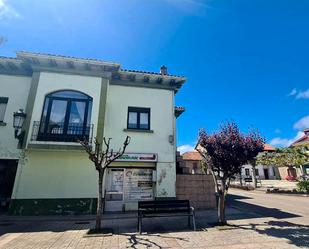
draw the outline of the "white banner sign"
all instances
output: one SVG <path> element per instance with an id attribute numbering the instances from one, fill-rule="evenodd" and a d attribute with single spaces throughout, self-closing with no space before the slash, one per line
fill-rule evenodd
<path id="1" fill-rule="evenodd" d="M 143 162 L 157 162 L 157 154 L 153 153 L 125 153 L 125 154 L 116 160 L 117 161 L 126 161 Z"/>

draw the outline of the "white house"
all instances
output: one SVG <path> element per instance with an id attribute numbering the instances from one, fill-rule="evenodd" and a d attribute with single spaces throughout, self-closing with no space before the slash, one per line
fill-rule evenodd
<path id="1" fill-rule="evenodd" d="M 112 138 L 112 148 L 119 149 L 127 135 L 131 136 L 131 141 L 124 156 L 118 161 L 112 164 L 105 177 L 104 189 L 105 197 L 105 210 L 111 211 L 136 209 L 137 200 L 148 200 L 156 198 L 175 198 L 176 165 L 176 116 L 180 115 L 183 109 L 175 107 L 174 97 L 185 81 L 184 77 L 169 75 L 166 68 L 162 67 L 160 73 L 121 69 L 120 64 L 96 60 L 37 53 L 18 52 L 16 58 L 0 57 L 0 177 L 7 180 L 0 188 L 0 197 L 4 207 L 9 200 L 9 213 L 17 215 L 40 214 L 86 214 L 95 212 L 97 191 L 97 175 L 96 170 L 76 140 L 85 137 L 91 141 L 95 137 L 101 140 L 105 137 Z M 13 113 L 19 110 L 26 115 L 23 125 L 14 138 Z"/>
<path id="2" fill-rule="evenodd" d="M 279 172 L 278 167 L 272 166 L 260 165 L 256 165 L 255 169 L 257 178 L 261 179 L 262 180 L 271 180 L 280 179 L 280 175 Z M 252 171 L 253 169 L 251 165 L 249 164 L 245 165 L 244 165 L 241 172 L 242 176 L 242 178 L 252 178 Z M 264 147 L 264 151 L 266 151 L 270 152 L 275 151 L 275 148 L 268 144 L 265 144 Z"/>

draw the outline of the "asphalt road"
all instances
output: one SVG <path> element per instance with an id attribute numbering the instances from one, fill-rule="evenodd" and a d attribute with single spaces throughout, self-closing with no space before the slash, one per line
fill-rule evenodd
<path id="1" fill-rule="evenodd" d="M 309 226 L 309 197 L 297 196 L 291 196 L 279 194 L 267 194 L 261 191 L 247 191 L 235 189 L 230 189 L 228 197 L 228 206 L 243 211 L 241 212 L 254 214 L 258 217 L 272 217 L 278 219 L 282 219 L 292 221 L 302 225 Z"/>

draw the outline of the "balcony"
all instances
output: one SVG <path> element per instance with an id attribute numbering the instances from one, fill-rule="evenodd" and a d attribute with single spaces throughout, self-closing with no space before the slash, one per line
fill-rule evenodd
<path id="1" fill-rule="evenodd" d="M 88 140 L 91 144 L 93 136 L 93 124 L 88 125 L 84 125 L 71 123 L 65 125 L 65 123 L 51 123 L 47 125 L 43 123 L 38 121 L 34 121 L 33 125 L 32 134 L 30 140 L 30 144 L 61 144 L 68 143 L 72 144 L 76 146 L 79 140 Z M 33 145 L 29 147 L 34 147 Z"/>

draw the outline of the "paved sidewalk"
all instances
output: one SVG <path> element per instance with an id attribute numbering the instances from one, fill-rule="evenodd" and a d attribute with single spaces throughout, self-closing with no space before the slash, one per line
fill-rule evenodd
<path id="1" fill-rule="evenodd" d="M 261 187 L 266 190 L 269 188 L 269 189 L 278 188 L 282 190 L 290 190 L 297 189 L 297 182 L 293 181 L 293 182 L 285 180 L 261 180 Z"/>
<path id="2" fill-rule="evenodd" d="M 297 189 L 297 182 L 293 182 L 285 180 L 261 180 L 261 182 L 262 183 L 258 184 L 258 188 L 255 190 L 265 191 L 266 193 L 267 189 L 277 189 L 275 188 L 282 190 L 290 190 Z M 253 186 L 253 183 L 251 182 L 245 182 L 244 181 L 243 186 Z M 233 184 L 240 186 L 240 182 L 238 181 L 233 181 Z"/>
<path id="3" fill-rule="evenodd" d="M 88 229 L 94 226 L 94 216 L 52 217 L 16 217 L 0 216 L 0 248 L 11 249 L 45 249 L 64 248 L 68 249 L 79 248 L 201 248 L 264 248 L 309 248 L 309 228 L 307 223 L 308 217 L 304 217 L 300 214 L 287 213 L 277 208 L 275 216 L 271 207 L 268 215 L 266 207 L 253 208 L 252 198 L 247 200 L 237 192 L 230 196 L 238 196 L 231 201 L 232 205 L 227 209 L 227 216 L 232 226 L 220 228 L 214 226 L 216 219 L 216 210 L 197 211 L 197 222 L 198 232 L 193 232 L 187 225 L 186 217 L 145 219 L 144 226 L 144 232 L 141 236 L 137 234 L 137 222 L 136 213 L 107 215 L 104 216 L 104 227 L 109 229 L 111 234 L 99 235 L 87 235 Z M 243 201 L 243 206 L 236 204 Z"/>

